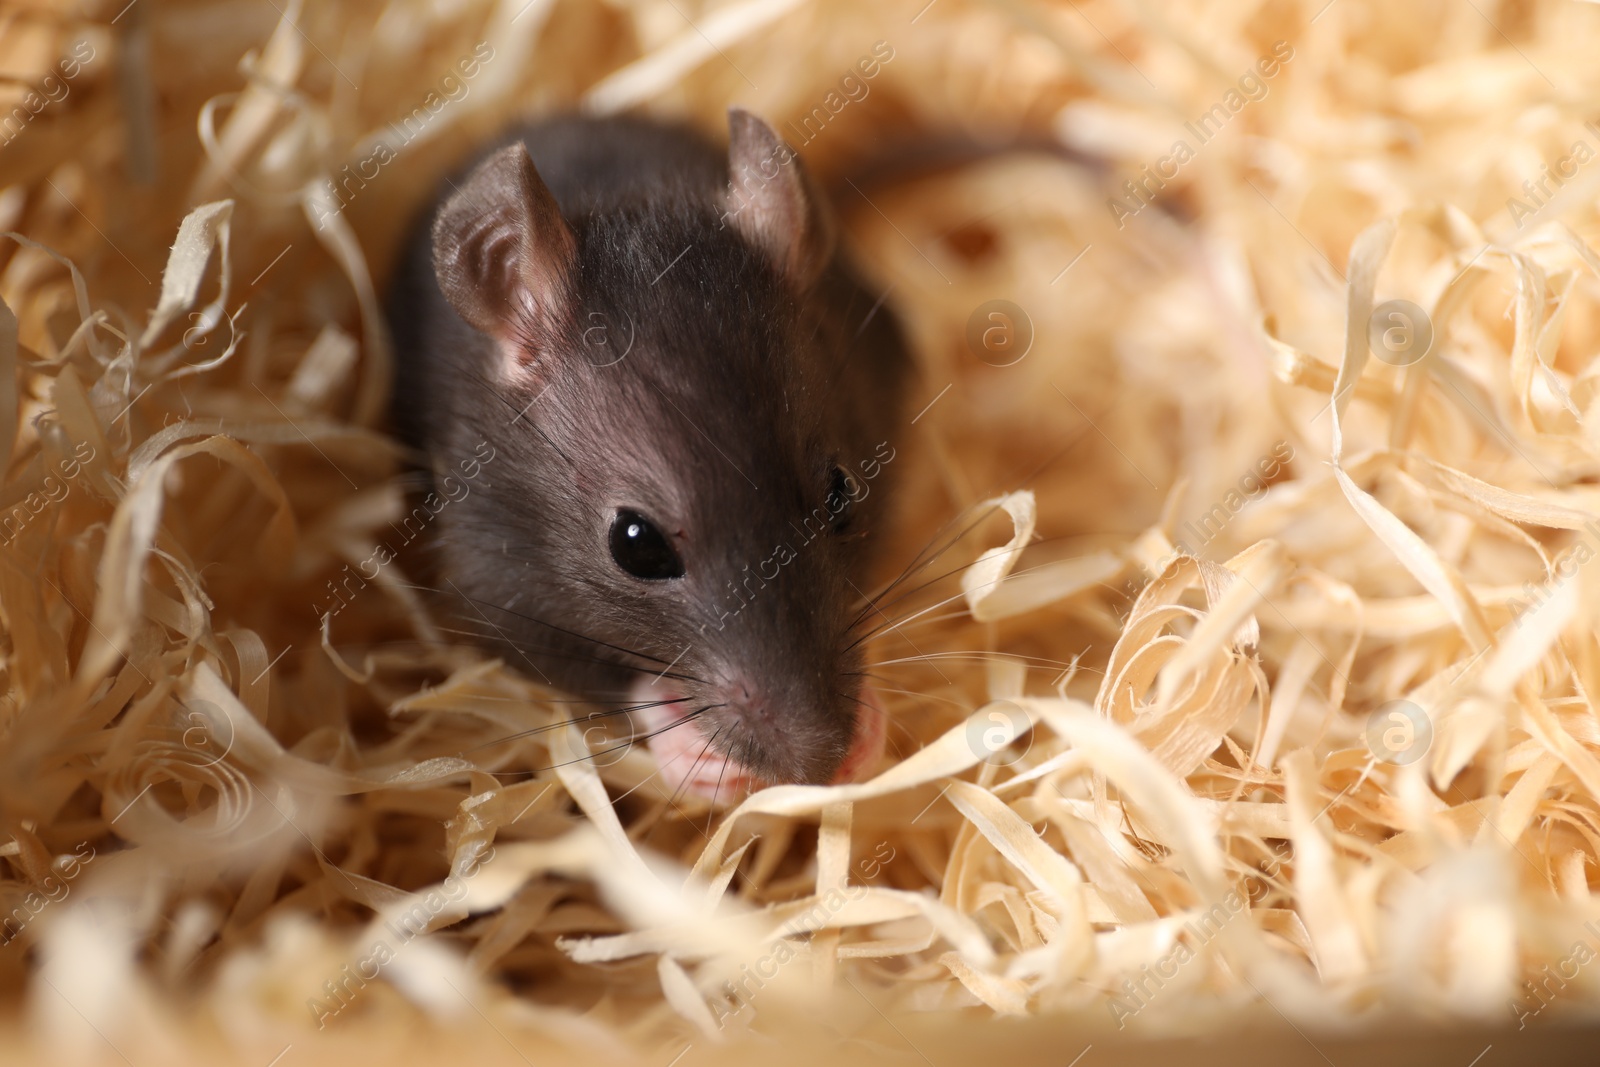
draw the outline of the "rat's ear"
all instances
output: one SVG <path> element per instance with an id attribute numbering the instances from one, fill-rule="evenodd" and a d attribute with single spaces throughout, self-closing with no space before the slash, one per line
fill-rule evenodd
<path id="1" fill-rule="evenodd" d="M 803 289 L 812 284 L 831 260 L 834 248 L 834 233 L 831 215 L 795 152 L 763 120 L 743 109 L 730 108 L 729 188 L 726 197 L 726 219 L 747 239 L 764 251 L 778 269 Z"/>
<path id="2" fill-rule="evenodd" d="M 442 207 L 432 227 L 434 263 L 440 290 L 455 310 L 472 326 L 495 339 L 519 362 L 525 363 L 533 354 L 516 351 L 515 346 L 553 317 L 575 255 L 576 241 L 561 216 L 554 198 L 536 171 L 524 144 L 519 141 L 494 153 L 478 166 Z"/>

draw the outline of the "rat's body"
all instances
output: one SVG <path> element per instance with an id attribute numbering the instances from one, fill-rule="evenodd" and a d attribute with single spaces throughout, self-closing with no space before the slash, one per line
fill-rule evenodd
<path id="1" fill-rule="evenodd" d="M 733 111 L 727 155 L 686 130 L 642 121 L 563 119 L 529 128 L 450 185 L 407 251 L 390 304 L 399 367 L 395 414 L 401 435 L 429 455 L 438 491 L 454 499 L 438 512 L 439 583 L 452 610 L 515 668 L 612 708 L 671 701 L 636 715 L 670 781 L 703 788 L 726 772 L 725 790 L 755 781 L 823 782 L 858 773 L 882 744 L 882 714 L 860 688 L 869 552 L 883 524 L 909 361 L 895 318 L 835 255 L 830 218 L 792 152 L 754 116 Z M 475 457 L 483 466 L 464 491 L 443 485 L 442 473 Z"/>

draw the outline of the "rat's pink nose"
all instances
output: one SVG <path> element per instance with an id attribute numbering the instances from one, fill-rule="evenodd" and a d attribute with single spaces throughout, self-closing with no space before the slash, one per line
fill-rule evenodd
<path id="1" fill-rule="evenodd" d="M 764 700 L 753 688 L 735 683 L 724 688 L 722 698 L 732 697 L 713 727 L 700 715 L 690 715 L 681 702 L 650 707 L 637 715 L 664 782 L 675 791 L 681 787 L 699 795 L 730 800 L 750 790 L 783 781 L 826 781 L 834 785 L 859 780 L 875 769 L 885 749 L 886 717 L 876 695 L 864 690 L 857 699 L 844 755 L 824 766 L 806 767 L 807 719 L 803 712 Z M 641 704 L 663 700 L 662 688 L 642 681 L 636 692 Z M 788 764 L 794 768 L 774 775 L 753 770 L 752 762 L 768 766 Z M 809 753 L 815 763 L 828 739 L 811 734 L 817 749 Z"/>
<path id="2" fill-rule="evenodd" d="M 744 681 L 734 681 L 723 686 L 723 697 L 730 712 L 741 721 L 756 725 L 767 722 L 772 716 L 774 703 L 765 692 L 758 687 Z"/>

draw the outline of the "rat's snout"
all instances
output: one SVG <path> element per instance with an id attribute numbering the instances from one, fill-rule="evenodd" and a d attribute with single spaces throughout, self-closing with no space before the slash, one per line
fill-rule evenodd
<path id="1" fill-rule="evenodd" d="M 831 705 L 742 678 L 730 678 L 690 692 L 674 688 L 672 705 L 655 707 L 639 716 L 664 782 L 673 790 L 685 786 L 690 792 L 730 800 L 741 793 L 772 784 L 831 784 L 856 780 L 876 764 L 883 751 L 886 721 L 880 705 L 871 693 L 839 694 Z M 663 700 L 661 685 L 644 682 L 638 687 L 640 704 Z"/>
<path id="2" fill-rule="evenodd" d="M 856 716 L 832 694 L 807 692 L 807 687 L 764 684 L 748 677 L 734 676 L 721 681 L 714 702 L 724 705 L 707 714 L 714 723 L 705 733 L 717 735 L 719 749 L 755 769 L 766 781 L 817 784 L 831 781 L 851 748 Z"/>

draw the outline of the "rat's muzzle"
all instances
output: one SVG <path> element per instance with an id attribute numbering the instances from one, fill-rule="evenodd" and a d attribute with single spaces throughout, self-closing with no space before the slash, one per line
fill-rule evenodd
<path id="1" fill-rule="evenodd" d="M 713 799 L 735 798 L 769 785 L 785 783 L 768 780 L 738 757 L 745 745 L 736 739 L 729 744 L 733 755 L 719 749 L 716 729 L 708 731 L 698 716 L 690 717 L 694 707 L 669 682 L 642 678 L 633 688 L 633 704 L 642 705 L 657 704 L 634 713 L 634 737 L 645 740 L 658 765 L 658 772 L 667 788 L 675 793 L 683 790 Z M 851 745 L 828 785 L 861 780 L 876 766 L 884 751 L 887 720 L 880 702 L 870 690 L 862 690 L 856 708 Z"/>

